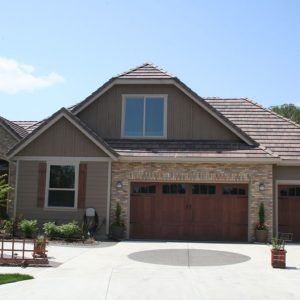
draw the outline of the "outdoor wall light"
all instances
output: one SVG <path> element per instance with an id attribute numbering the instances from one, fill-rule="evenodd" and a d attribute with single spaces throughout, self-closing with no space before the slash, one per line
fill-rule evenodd
<path id="1" fill-rule="evenodd" d="M 259 186 L 259 191 L 264 191 L 265 189 L 265 185 L 262 183 L 260 183 Z"/>
<path id="2" fill-rule="evenodd" d="M 122 181 L 118 181 L 116 184 L 116 187 L 119 189 L 123 187 Z"/>

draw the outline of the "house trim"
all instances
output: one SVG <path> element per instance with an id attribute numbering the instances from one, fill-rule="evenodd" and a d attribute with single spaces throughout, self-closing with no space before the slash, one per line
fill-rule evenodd
<path id="1" fill-rule="evenodd" d="M 18 161 L 48 161 L 53 160 L 61 162 L 63 162 L 67 159 L 71 159 L 72 161 L 81 162 L 110 162 L 112 159 L 108 157 L 73 157 L 45 156 L 20 156 L 15 156 L 14 159 Z"/>
<path id="2" fill-rule="evenodd" d="M 16 164 L 16 177 L 15 184 L 14 199 L 13 216 L 14 220 L 16 219 L 17 209 L 18 190 L 19 173 L 19 161 L 17 161 Z"/>
<path id="3" fill-rule="evenodd" d="M 110 223 L 110 219 L 111 201 L 111 188 L 112 174 L 111 169 L 112 171 L 111 165 L 111 161 L 109 161 L 108 164 L 108 175 L 107 192 L 107 203 L 106 220 L 106 234 L 109 235 Z"/>
<path id="4" fill-rule="evenodd" d="M 166 157 L 160 156 L 156 157 L 142 156 L 138 157 L 134 156 L 124 156 L 126 155 L 118 157 L 120 161 L 139 162 L 160 162 L 162 163 L 167 162 L 165 163 L 174 162 L 174 163 L 181 162 L 207 162 L 214 163 L 212 162 L 219 163 L 240 163 L 247 164 L 258 163 L 267 164 L 265 163 L 272 164 L 277 163 L 281 160 L 278 158 L 223 158 L 218 158 L 200 157 L 202 158 L 197 157 L 193 158 L 189 157 L 171 156 Z"/>

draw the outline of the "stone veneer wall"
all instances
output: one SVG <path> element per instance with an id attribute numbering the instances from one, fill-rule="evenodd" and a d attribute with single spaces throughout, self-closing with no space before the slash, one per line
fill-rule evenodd
<path id="1" fill-rule="evenodd" d="M 272 179 L 273 175 L 272 165 L 255 164 L 251 165 L 245 164 L 189 163 L 146 163 L 138 162 L 132 163 L 128 162 L 112 162 L 111 206 L 110 211 L 110 221 L 113 222 L 116 203 L 119 202 L 122 208 L 122 215 L 127 228 L 126 233 L 129 238 L 129 215 L 130 183 L 136 181 L 195 182 L 244 183 L 249 183 L 248 224 L 248 240 L 253 242 L 255 233 L 255 224 L 258 223 L 258 217 L 259 203 L 264 202 L 266 213 L 266 224 L 269 229 L 269 240 L 273 234 L 273 183 Z M 259 191 L 259 186 L 262 182 L 265 187 L 264 191 Z M 120 180 L 122 183 L 122 188 L 115 187 Z"/>

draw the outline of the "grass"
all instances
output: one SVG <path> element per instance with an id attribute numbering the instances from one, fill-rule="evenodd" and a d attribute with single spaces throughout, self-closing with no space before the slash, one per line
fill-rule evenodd
<path id="1" fill-rule="evenodd" d="M 29 275 L 23 274 L 14 273 L 16 274 L 0 274 L 0 285 L 10 283 L 17 282 L 19 281 L 32 279 L 35 278 Z"/>

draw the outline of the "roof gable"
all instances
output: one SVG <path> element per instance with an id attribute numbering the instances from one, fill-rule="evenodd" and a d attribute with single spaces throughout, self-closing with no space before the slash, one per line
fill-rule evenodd
<path id="1" fill-rule="evenodd" d="M 76 115 L 78 114 L 88 106 L 95 101 L 115 84 L 173 84 L 190 97 L 194 101 L 203 108 L 237 136 L 249 145 L 257 145 L 256 141 L 249 136 L 217 110 L 199 96 L 176 77 L 157 67 L 148 63 L 142 65 L 112 78 L 97 90 L 81 102 L 71 107 L 71 111 Z"/>
<path id="2" fill-rule="evenodd" d="M 16 156 L 20 153 L 22 153 L 22 150 L 33 143 L 41 136 L 62 119 L 66 119 L 69 123 L 83 134 L 85 138 L 91 142 L 99 149 L 105 153 L 105 154 L 113 159 L 115 159 L 117 155 L 102 139 L 93 132 L 82 122 L 78 118 L 72 115 L 67 109 L 63 108 L 57 112 L 44 122 L 30 134 L 12 148 L 7 154 L 9 158 Z M 54 142 L 53 140 L 49 142 Z"/>

